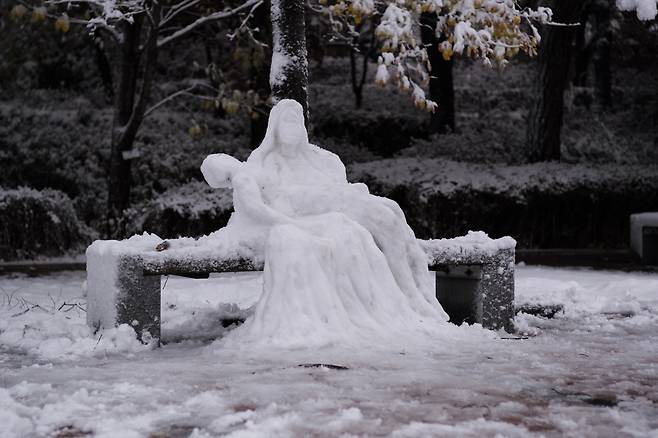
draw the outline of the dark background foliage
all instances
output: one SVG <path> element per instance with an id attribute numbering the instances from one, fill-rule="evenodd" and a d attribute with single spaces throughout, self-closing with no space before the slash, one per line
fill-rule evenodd
<path id="1" fill-rule="evenodd" d="M 362 107 L 357 108 L 350 78 L 349 49 L 329 44 L 319 36 L 319 26 L 309 26 L 310 78 L 310 135 L 312 142 L 337 153 L 348 166 L 350 179 L 367 181 L 374 192 L 390 196 L 400 202 L 419 237 L 446 237 L 481 228 L 495 236 L 510 234 L 526 247 L 624 247 L 627 243 L 628 213 L 658 209 L 658 34 L 653 23 L 640 23 L 631 15 L 619 15 L 611 48 L 612 105 L 604 108 L 597 100 L 592 63 L 588 67 L 589 81 L 570 80 L 565 96 L 565 114 L 559 162 L 527 164 L 524 152 L 528 113 L 533 99 L 537 65 L 535 59 L 517 58 L 504 71 L 490 70 L 472 61 L 457 59 L 453 68 L 456 130 L 441 135 L 434 132 L 427 114 L 415 109 L 406 94 L 374 86 L 372 64 L 363 87 Z M 94 42 L 85 28 L 73 26 L 68 33 L 56 32 L 51 23 L 16 22 L 8 17 L 10 5 L 2 2 L 0 18 L 0 184 L 5 190 L 28 187 L 69 200 L 73 212 L 66 238 L 78 244 L 53 244 L 64 253 L 69 246 L 77 252 L 100 227 L 107 200 L 107 179 L 112 111 L 110 49 Z M 225 152 L 244 159 L 255 145 L 254 132 L 263 129 L 267 114 L 241 105 L 236 114 L 199 99 L 183 96 L 164 105 L 145 120 L 134 142 L 139 154 L 132 167 L 131 208 L 124 212 L 125 233 L 155 231 L 164 237 L 205 234 L 223 225 L 230 214 L 230 194 L 205 188 L 198 166 L 208 153 Z M 153 102 L 198 80 L 210 80 L 232 92 L 256 90 L 268 73 L 267 51 L 239 39 L 230 43 L 212 28 L 160 54 Z M 57 253 L 32 247 L 20 253 L 3 253 L 0 258 L 32 257 Z"/>

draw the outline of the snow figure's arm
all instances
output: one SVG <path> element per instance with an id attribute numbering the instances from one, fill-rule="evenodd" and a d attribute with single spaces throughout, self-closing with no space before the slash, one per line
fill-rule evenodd
<path id="1" fill-rule="evenodd" d="M 233 198 L 234 208 L 237 214 L 246 218 L 252 221 L 266 225 L 287 224 L 293 223 L 294 219 L 272 208 L 264 202 L 260 188 L 255 178 L 254 178 L 246 172 L 241 172 L 234 176 L 232 181 L 233 189 Z"/>

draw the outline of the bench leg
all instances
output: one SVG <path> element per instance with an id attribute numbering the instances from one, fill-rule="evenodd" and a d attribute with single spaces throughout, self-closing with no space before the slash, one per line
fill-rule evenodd
<path id="1" fill-rule="evenodd" d="M 513 322 L 514 314 L 514 278 L 515 256 L 514 250 L 504 250 L 495 255 L 492 260 L 483 265 L 482 278 L 480 286 L 482 303 L 482 324 L 484 328 L 496 330 L 503 329 L 510 333 L 514 331 L 514 326 Z"/>
<path id="2" fill-rule="evenodd" d="M 160 276 L 144 276 L 143 269 L 140 263 L 136 263 L 133 258 L 125 258 L 119 262 L 117 283 L 118 293 L 116 305 L 117 313 L 117 324 L 129 324 L 134 328 L 140 340 L 146 340 L 142 337 L 147 333 L 159 342 L 161 334 L 161 293 Z"/>
<path id="3" fill-rule="evenodd" d="M 482 271 L 482 265 L 445 265 L 440 267 L 436 267 L 435 282 L 436 296 L 439 302 L 450 317 L 450 322 L 459 325 L 465 322 L 469 324 L 482 323 L 481 275 Z"/>

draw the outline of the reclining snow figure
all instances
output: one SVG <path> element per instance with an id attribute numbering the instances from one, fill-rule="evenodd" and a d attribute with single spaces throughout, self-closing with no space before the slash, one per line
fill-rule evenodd
<path id="1" fill-rule="evenodd" d="M 344 165 L 336 155 L 309 143 L 301 105 L 292 100 L 282 100 L 272 109 L 265 138 L 244 163 L 224 154 L 209 155 L 200 168 L 211 187 L 233 187 L 234 211 L 227 226 L 216 234 L 248 235 L 264 245 L 265 258 L 263 295 L 256 305 L 254 314 L 242 326 L 230 333 L 223 342 L 240 344 L 259 342 L 287 347 L 318 347 L 339 344 L 358 344 L 391 340 L 410 340 L 424 333 L 434 336 L 446 328 L 447 316 L 436 299 L 426 256 L 398 205 L 394 201 L 370 194 L 365 184 L 348 184 Z"/>

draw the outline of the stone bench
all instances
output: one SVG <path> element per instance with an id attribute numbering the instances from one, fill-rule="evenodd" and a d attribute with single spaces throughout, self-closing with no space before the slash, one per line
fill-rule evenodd
<path id="1" fill-rule="evenodd" d="M 635 214 L 630 216 L 630 234 L 631 250 L 634 252 L 644 265 L 649 265 L 658 266 L 658 212 L 648 212 Z"/>
<path id="2" fill-rule="evenodd" d="M 146 234 L 121 241 L 96 241 L 87 250 L 87 323 L 94 329 L 112 327 L 122 323 L 130 324 L 140 337 L 147 336 L 160 340 L 161 308 L 161 275 L 179 275 L 196 278 L 207 278 L 210 273 L 262 271 L 264 262 L 258 251 L 247 243 L 206 237 L 197 240 L 188 238 L 169 240 L 167 249 L 158 251 L 154 248 L 163 241 L 158 236 Z M 429 269 L 436 272 L 437 297 L 453 322 L 481 323 L 485 328 L 513 331 L 515 241 L 508 237 L 494 240 L 479 232 L 452 239 L 420 241 L 427 254 Z"/>

